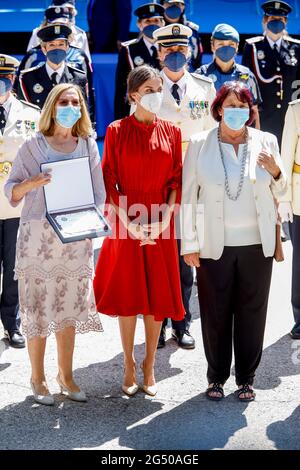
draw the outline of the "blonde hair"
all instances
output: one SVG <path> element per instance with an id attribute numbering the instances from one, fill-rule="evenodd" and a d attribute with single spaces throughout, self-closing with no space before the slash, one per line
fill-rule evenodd
<path id="1" fill-rule="evenodd" d="M 93 133 L 92 125 L 84 98 L 80 88 L 76 85 L 70 84 L 57 84 L 49 94 L 43 107 L 39 123 L 39 129 L 42 134 L 46 136 L 52 136 L 56 125 L 55 116 L 55 108 L 58 101 L 63 92 L 73 89 L 77 91 L 79 98 L 81 113 L 81 117 L 75 124 L 72 129 L 72 134 L 73 136 L 86 138 Z"/>

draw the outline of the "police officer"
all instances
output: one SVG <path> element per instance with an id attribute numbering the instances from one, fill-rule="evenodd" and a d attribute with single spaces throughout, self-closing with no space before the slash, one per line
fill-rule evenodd
<path id="1" fill-rule="evenodd" d="M 21 207 L 12 208 L 4 194 L 4 186 L 10 172 L 19 147 L 25 140 L 29 136 L 36 131 L 40 113 L 37 107 L 26 102 L 17 100 L 11 91 L 15 72 L 19 62 L 14 58 L 0 53 L 0 272 L 2 269 L 2 289 L 0 284 L 0 315 L 4 328 L 6 336 L 11 346 L 18 348 L 25 348 L 25 341 L 20 331 L 20 319 L 18 305 L 18 285 L 14 278 L 16 243 Z"/>
<path id="2" fill-rule="evenodd" d="M 235 62 L 235 58 L 238 51 L 239 43 L 239 34 L 237 30 L 230 25 L 226 24 L 218 24 L 215 28 L 212 34 L 211 41 L 211 49 L 214 55 L 214 59 L 211 63 L 203 65 L 196 72 L 211 78 L 214 83 L 217 92 L 226 81 L 238 81 L 246 85 L 251 92 L 256 111 L 256 128 L 259 128 L 259 119 L 258 106 L 260 106 L 262 102 L 260 91 L 255 75 L 246 67 Z"/>
<path id="3" fill-rule="evenodd" d="M 84 30 L 80 28 L 75 24 L 75 20 L 77 13 L 75 5 L 75 0 L 53 0 L 51 5 L 45 11 L 45 20 L 41 27 L 45 26 L 48 22 L 47 13 L 52 7 L 57 13 L 61 7 L 67 9 L 69 15 L 69 21 L 71 25 L 73 37 L 71 45 L 83 50 L 87 56 L 89 61 L 92 62 L 91 58 L 88 42 L 87 36 Z M 39 39 L 37 33 L 40 27 L 34 29 L 27 48 L 27 51 L 38 46 L 39 44 Z"/>
<path id="4" fill-rule="evenodd" d="M 72 42 L 71 42 L 67 50 L 66 63 L 82 71 L 86 74 L 88 82 L 89 107 L 90 115 L 94 128 L 96 127 L 95 118 L 95 95 L 93 83 L 93 72 L 92 65 L 86 53 Z M 38 42 L 38 45 L 30 49 L 23 58 L 18 69 L 16 76 L 14 87 L 17 91 L 20 73 L 25 69 L 28 69 L 44 63 L 46 62 L 46 57 L 42 50 L 38 36 L 35 37 Z M 70 24 L 71 14 L 68 7 L 61 6 L 63 7 L 50 6 L 45 11 L 45 19 L 41 27 L 44 27 L 50 24 L 55 23 L 65 24 L 72 28 Z"/>
<path id="5" fill-rule="evenodd" d="M 268 1 L 261 5 L 264 12 L 263 23 L 264 35 L 248 39 L 245 46 L 242 63 L 253 71 L 258 80 L 263 102 L 260 114 L 260 119 L 261 129 L 272 133 L 276 135 L 280 144 L 281 142 L 284 120 L 288 105 L 297 86 L 296 82 L 300 77 L 300 41 L 292 38 L 286 35 L 286 28 L 288 16 L 292 9 L 288 3 L 280 1 Z"/>
<path id="6" fill-rule="evenodd" d="M 186 149 L 191 135 L 213 128 L 216 124 L 210 113 L 210 107 L 215 97 L 215 89 L 211 79 L 194 73 L 189 73 L 186 69 L 189 53 L 189 40 L 193 31 L 187 26 L 180 24 L 172 24 L 154 31 L 153 35 L 157 42 L 159 50 L 159 57 L 163 66 L 162 74 L 163 78 L 163 101 L 158 116 L 175 124 L 181 129 L 183 153 Z M 181 348 L 190 349 L 195 348 L 195 341 L 189 331 L 191 320 L 191 314 L 189 306 L 193 284 L 193 269 L 185 264 L 183 257 L 179 255 L 180 272 L 182 295 L 186 313 L 184 321 L 178 322 L 172 321 L 172 336 Z M 164 322 L 159 341 L 158 347 L 163 347 L 165 343 L 165 332 L 166 322 Z M 177 219 L 177 235 L 179 235 L 179 224 Z M 178 248 L 180 254 L 180 245 L 178 241 Z"/>
<path id="7" fill-rule="evenodd" d="M 199 68 L 201 66 L 203 53 L 203 49 L 199 32 L 199 25 L 193 22 L 186 19 L 185 12 L 185 0 L 160 0 L 160 2 L 165 8 L 165 13 L 164 17 L 167 25 L 174 23 L 180 23 L 187 26 L 191 28 L 192 34 L 189 40 L 189 44 L 191 52 L 191 56 L 189 60 L 189 71 L 192 72 Z"/>
<path id="8" fill-rule="evenodd" d="M 88 4 L 87 14 L 89 26 L 89 30 L 91 35 L 93 46 L 93 52 L 98 53 L 103 53 L 116 52 L 121 46 L 121 44 L 129 39 L 129 34 L 132 11 L 132 4 L 131 0 L 112 0 L 103 2 L 103 0 L 90 0 Z M 101 27 L 99 27 L 99 22 L 100 18 L 104 18 L 105 20 L 101 22 Z"/>
<path id="9" fill-rule="evenodd" d="M 119 55 L 116 73 L 115 96 L 115 119 L 120 119 L 129 114 L 130 107 L 127 101 L 127 78 L 130 71 L 134 68 L 146 63 L 160 70 L 160 63 L 158 59 L 157 46 L 153 38 L 153 32 L 161 27 L 165 24 L 163 19 L 164 9 L 161 5 L 154 3 L 150 3 L 141 6 L 133 12 L 138 17 L 137 25 L 141 33 L 139 38 L 123 43 Z"/>
<path id="10" fill-rule="evenodd" d="M 64 83 L 78 84 L 87 100 L 87 81 L 86 74 L 80 70 L 66 63 L 66 57 L 72 31 L 70 26 L 60 24 L 52 24 L 40 29 L 38 35 L 41 41 L 41 48 L 46 57 L 46 62 L 30 69 L 24 70 L 20 74 L 18 87 L 17 91 L 18 97 L 43 108 L 43 106 L 49 93 L 56 84 Z"/>

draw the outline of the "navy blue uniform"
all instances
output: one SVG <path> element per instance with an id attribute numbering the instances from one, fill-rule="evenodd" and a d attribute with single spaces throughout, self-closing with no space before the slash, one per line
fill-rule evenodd
<path id="1" fill-rule="evenodd" d="M 36 105 L 42 108 L 48 95 L 55 85 L 51 81 L 46 70 L 46 66 L 45 64 L 23 71 L 20 76 L 18 88 L 17 90 L 17 94 L 19 98 Z M 81 89 L 87 102 L 87 95 L 86 91 L 87 83 L 87 79 L 85 73 L 66 64 L 63 74 L 59 83 L 69 83 L 78 85 Z"/>
<path id="2" fill-rule="evenodd" d="M 262 103 L 262 99 L 256 77 L 248 68 L 242 65 L 235 63 L 232 69 L 227 72 L 223 72 L 218 66 L 215 61 L 211 62 L 211 63 L 203 65 L 195 72 L 208 77 L 211 78 L 215 86 L 217 92 L 225 82 L 232 81 L 236 81 L 240 82 L 244 84 L 248 87 L 251 92 L 253 99 L 255 105 L 259 105 Z"/>
<path id="3" fill-rule="evenodd" d="M 116 73 L 115 102 L 114 101 L 115 119 L 121 119 L 128 115 L 130 111 L 130 107 L 127 101 L 127 78 L 130 71 L 136 67 L 144 64 L 148 64 L 160 70 L 161 66 L 157 55 L 154 51 L 154 56 L 151 55 L 142 37 L 129 41 L 123 44 L 119 54 L 119 56 Z"/>
<path id="4" fill-rule="evenodd" d="M 280 145 L 283 130 L 285 115 L 290 101 L 299 97 L 298 96 L 292 97 L 298 85 L 295 81 L 300 79 L 300 41 L 284 35 L 282 41 L 280 51 L 277 53 L 272 49 L 267 38 L 263 36 L 259 36 L 247 40 L 244 50 L 242 63 L 253 71 L 258 81 L 262 97 L 263 102 L 260 114 L 261 129 L 272 133 L 276 135 Z"/>
<path id="5" fill-rule="evenodd" d="M 89 28 L 93 43 L 93 51 L 97 53 L 108 52 L 115 52 L 117 49 L 117 41 L 123 42 L 129 40 L 129 33 L 132 9 L 131 0 L 111 0 L 107 1 L 97 0 L 90 0 L 88 6 L 88 18 Z"/>
<path id="6" fill-rule="evenodd" d="M 96 127 L 95 111 L 95 93 L 93 85 L 93 73 L 92 66 L 85 52 L 81 49 L 75 46 L 70 45 L 67 51 L 66 63 L 74 67 L 79 70 L 82 70 L 86 75 L 88 83 L 88 92 L 89 112 L 94 128 Z M 16 75 L 14 86 L 15 91 L 17 92 L 19 87 L 19 78 L 22 71 L 46 63 L 46 57 L 42 51 L 41 46 L 32 49 L 26 53 L 21 62 Z"/>

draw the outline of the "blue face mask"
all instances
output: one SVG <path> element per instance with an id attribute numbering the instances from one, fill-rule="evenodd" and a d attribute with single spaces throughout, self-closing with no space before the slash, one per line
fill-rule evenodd
<path id="1" fill-rule="evenodd" d="M 283 21 L 281 20 L 276 19 L 271 21 L 267 24 L 267 28 L 274 34 L 278 34 L 282 32 L 285 29 L 285 25 Z"/>
<path id="2" fill-rule="evenodd" d="M 186 57 L 183 53 L 179 52 L 174 52 L 169 54 L 165 57 L 164 62 L 165 66 L 170 70 L 174 72 L 177 72 L 182 69 L 187 62 L 187 58 Z"/>
<path id="3" fill-rule="evenodd" d="M 217 57 L 223 62 L 228 62 L 233 59 L 236 53 L 236 49 L 232 46 L 225 46 L 218 48 L 215 52 L 216 57 Z"/>
<path id="4" fill-rule="evenodd" d="M 53 63 L 57 65 L 63 62 L 66 58 L 67 53 L 65 50 L 61 49 L 54 49 L 47 52 L 47 59 L 48 59 Z"/>
<path id="5" fill-rule="evenodd" d="M 5 96 L 7 92 L 9 92 L 12 88 L 12 82 L 6 77 L 1 77 L 0 80 L 0 96 Z"/>
<path id="6" fill-rule="evenodd" d="M 227 127 L 228 127 L 233 130 L 237 131 L 242 129 L 247 121 L 249 120 L 250 113 L 249 108 L 231 108 L 227 107 L 229 108 L 224 108 L 224 121 Z"/>
<path id="7" fill-rule="evenodd" d="M 79 106 L 75 106 L 70 105 L 66 106 L 57 106 L 56 116 L 56 120 L 58 124 L 62 127 L 67 128 L 72 128 L 81 117 L 81 110 Z"/>
<path id="8" fill-rule="evenodd" d="M 156 25 L 152 24 L 154 25 L 149 25 L 144 28 L 143 30 L 143 34 L 150 39 L 153 39 L 153 32 L 160 28 L 158 25 Z"/>
<path id="9" fill-rule="evenodd" d="M 173 5 L 167 8 L 166 8 L 165 12 L 166 16 L 172 20 L 174 20 L 178 19 L 181 15 L 182 13 L 180 7 L 177 6 L 177 5 Z"/>

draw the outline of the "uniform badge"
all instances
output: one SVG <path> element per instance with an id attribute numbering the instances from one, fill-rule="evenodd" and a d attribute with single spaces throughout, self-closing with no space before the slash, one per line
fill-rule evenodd
<path id="1" fill-rule="evenodd" d="M 155 11 L 155 6 L 154 5 L 150 5 L 149 7 L 149 11 L 150 13 L 154 13 Z"/>
<path id="2" fill-rule="evenodd" d="M 55 13 L 59 14 L 61 12 L 60 7 L 56 7 L 55 9 Z"/>
<path id="3" fill-rule="evenodd" d="M 241 80 L 248 81 L 249 79 L 249 74 L 241 74 L 240 77 Z"/>
<path id="4" fill-rule="evenodd" d="M 209 78 L 215 83 L 217 80 L 217 76 L 215 74 L 211 74 L 207 77 Z"/>
<path id="5" fill-rule="evenodd" d="M 190 117 L 192 120 L 196 120 L 197 118 L 195 106 L 196 106 L 196 102 L 194 101 L 190 101 L 189 103 L 190 113 Z"/>
<path id="6" fill-rule="evenodd" d="M 54 34 L 57 35 L 59 35 L 61 31 L 61 27 L 59 26 L 55 26 L 54 30 Z"/>
<path id="7" fill-rule="evenodd" d="M 16 128 L 19 132 L 21 130 L 22 124 L 23 121 L 21 120 L 17 120 L 16 123 Z"/>
<path id="8" fill-rule="evenodd" d="M 275 9 L 280 9 L 281 5 L 281 3 L 279 2 L 275 2 Z"/>
<path id="9" fill-rule="evenodd" d="M 0 57 L 0 66 L 5 66 L 6 60 L 5 62 L 5 57 Z"/>
<path id="10" fill-rule="evenodd" d="M 36 125 L 34 121 L 31 121 L 31 130 L 35 131 L 36 127 Z"/>
<path id="11" fill-rule="evenodd" d="M 29 131 L 31 128 L 31 121 L 29 120 L 25 120 L 25 125 L 26 131 Z"/>
<path id="12" fill-rule="evenodd" d="M 265 54 L 263 50 L 259 50 L 258 52 L 257 50 L 257 57 L 260 61 L 261 60 L 265 59 Z"/>
<path id="13" fill-rule="evenodd" d="M 43 86 L 40 84 L 38 83 L 34 85 L 33 90 L 35 93 L 39 94 L 43 92 L 44 90 Z"/>
<path id="14" fill-rule="evenodd" d="M 179 36 L 180 34 L 180 27 L 176 25 L 177 26 L 173 26 L 172 31 L 172 35 L 175 36 Z"/>
<path id="15" fill-rule="evenodd" d="M 134 62 L 136 66 L 140 66 L 144 64 L 144 60 L 141 56 L 137 56 L 134 58 Z"/>

